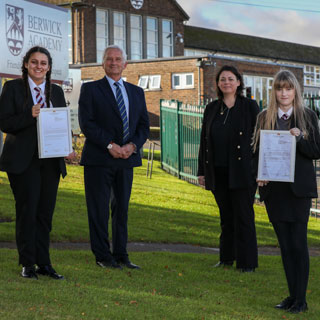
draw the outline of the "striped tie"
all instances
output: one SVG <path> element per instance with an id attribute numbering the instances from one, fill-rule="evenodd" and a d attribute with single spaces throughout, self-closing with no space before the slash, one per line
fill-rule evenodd
<path id="1" fill-rule="evenodd" d="M 128 121 L 127 114 L 123 97 L 120 87 L 120 86 L 118 82 L 115 82 L 114 84 L 116 88 L 116 99 L 119 109 L 121 117 L 123 124 L 123 143 L 127 142 L 127 140 L 129 136 L 129 125 Z"/>
<path id="2" fill-rule="evenodd" d="M 289 118 L 287 114 L 285 113 L 284 113 L 281 118 L 281 119 L 286 120 Z"/>
<path id="3" fill-rule="evenodd" d="M 36 100 L 37 104 L 40 104 L 40 108 L 43 108 L 45 106 L 45 102 L 42 96 L 41 95 L 41 89 L 39 87 L 35 87 L 34 89 L 36 92 Z"/>

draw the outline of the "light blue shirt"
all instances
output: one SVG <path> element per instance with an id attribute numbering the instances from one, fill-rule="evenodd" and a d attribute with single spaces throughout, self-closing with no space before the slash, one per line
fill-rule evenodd
<path id="1" fill-rule="evenodd" d="M 117 81 L 119 85 L 123 97 L 126 110 L 128 122 L 129 122 L 129 101 L 127 93 L 124 85 L 123 80 L 121 77 L 119 81 Z M 111 78 L 107 76 L 106 77 L 106 78 L 108 81 L 113 92 L 115 99 L 116 97 L 116 87 L 114 84 L 116 81 L 115 81 Z"/>

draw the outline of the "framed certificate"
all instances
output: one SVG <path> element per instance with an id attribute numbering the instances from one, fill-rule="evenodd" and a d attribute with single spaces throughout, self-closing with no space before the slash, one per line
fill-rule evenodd
<path id="1" fill-rule="evenodd" d="M 295 163 L 296 153 L 296 140 L 295 136 L 291 135 L 289 131 L 267 130 L 261 130 L 260 135 L 259 161 L 258 168 L 258 180 L 290 182 L 294 182 Z"/>
<path id="2" fill-rule="evenodd" d="M 70 112 L 69 108 L 45 108 L 41 110 L 37 120 L 38 144 L 39 158 L 47 158 L 64 157 L 68 155 L 72 152 L 72 140 L 71 133 Z"/>

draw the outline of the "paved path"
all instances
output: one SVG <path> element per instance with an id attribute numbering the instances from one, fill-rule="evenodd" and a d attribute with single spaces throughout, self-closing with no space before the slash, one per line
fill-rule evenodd
<path id="1" fill-rule="evenodd" d="M 202 247 L 194 245 L 182 244 L 149 243 L 135 242 L 129 242 L 128 245 L 128 251 L 135 252 L 152 252 L 156 251 L 182 253 L 195 253 L 216 254 L 220 253 L 218 248 Z M 58 242 L 51 243 L 52 248 L 64 250 L 68 249 L 73 250 L 90 250 L 90 243 Z M 279 255 L 280 253 L 279 248 L 271 247 L 259 247 L 258 249 L 259 255 Z M 0 242 L 0 249 L 3 248 L 16 249 L 16 244 L 13 242 Z M 309 248 L 310 256 L 320 256 L 320 248 Z"/>

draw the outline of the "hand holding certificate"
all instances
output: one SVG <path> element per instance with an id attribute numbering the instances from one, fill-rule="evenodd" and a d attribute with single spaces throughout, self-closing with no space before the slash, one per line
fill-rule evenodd
<path id="1" fill-rule="evenodd" d="M 45 108 L 47 109 L 42 109 L 37 119 L 38 139 L 39 158 L 45 158 L 64 157 L 69 155 L 72 151 L 72 143 L 71 132 L 70 117 L 69 108 Z"/>
<path id="2" fill-rule="evenodd" d="M 259 163 L 258 168 L 258 176 L 257 180 L 266 181 L 294 182 L 295 163 L 296 145 L 295 137 L 289 131 L 267 130 L 261 130 L 260 135 Z"/>

